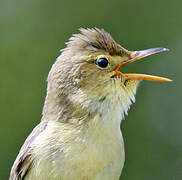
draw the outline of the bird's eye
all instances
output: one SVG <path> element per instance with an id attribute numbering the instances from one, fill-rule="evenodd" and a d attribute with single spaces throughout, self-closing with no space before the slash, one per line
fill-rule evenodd
<path id="1" fill-rule="evenodd" d="M 96 65 L 97 65 L 102 68 L 106 68 L 107 67 L 109 63 L 107 59 L 105 58 L 100 58 L 95 61 Z"/>

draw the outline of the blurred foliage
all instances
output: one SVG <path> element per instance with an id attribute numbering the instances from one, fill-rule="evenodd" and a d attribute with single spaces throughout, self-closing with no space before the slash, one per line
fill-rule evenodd
<path id="1" fill-rule="evenodd" d="M 63 48 L 65 43 L 72 33 L 76 33 L 78 28 L 83 27 L 95 27 L 103 28 L 111 33 L 115 39 L 125 47 L 131 50 L 136 50 L 154 47 L 162 46 L 170 48 L 170 52 L 160 54 L 147 58 L 143 61 L 131 64 L 124 70 L 128 72 L 140 72 L 165 76 L 173 79 L 173 83 L 159 83 L 143 82 L 138 89 L 137 97 L 137 101 L 131 108 L 129 115 L 123 123 L 122 128 L 125 141 L 126 155 L 126 163 L 121 178 L 123 180 L 178 180 L 182 179 L 182 142 L 181 138 L 182 130 L 182 113 L 181 109 L 182 89 L 181 77 L 182 63 L 181 59 L 182 31 L 181 11 L 182 1 L 178 0 L 138 0 L 134 1 L 114 0 L 110 1 L 100 0 L 84 1 L 86 0 L 56 0 L 52 1 L 48 0 L 32 0 L 28 1 L 20 0 L 0 0 L 0 7 L 0 108 L 0 116 L 1 120 L 0 133 L 0 179 L 4 180 L 8 178 L 10 169 L 21 146 L 27 136 L 35 125 L 40 121 L 42 108 L 46 91 L 46 77 L 51 66 L 55 59 L 59 54 L 59 49 Z"/>

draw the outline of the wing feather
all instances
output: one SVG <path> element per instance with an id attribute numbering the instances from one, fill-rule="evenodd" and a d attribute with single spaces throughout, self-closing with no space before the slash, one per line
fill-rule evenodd
<path id="1" fill-rule="evenodd" d="M 28 137 L 20 150 L 18 155 L 12 167 L 10 175 L 9 180 L 25 180 L 26 176 L 31 169 L 31 166 L 33 162 L 32 151 L 31 146 L 34 141 L 39 134 L 43 131 L 44 131 L 47 125 L 47 122 L 42 121 L 41 123 L 36 126 Z"/>

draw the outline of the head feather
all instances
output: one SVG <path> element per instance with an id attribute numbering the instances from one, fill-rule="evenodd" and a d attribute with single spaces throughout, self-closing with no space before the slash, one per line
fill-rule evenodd
<path id="1" fill-rule="evenodd" d="M 63 49 L 66 50 L 68 50 L 73 49 L 82 51 L 84 50 L 96 51 L 105 51 L 109 53 L 111 55 L 117 55 L 122 56 L 127 55 L 125 56 L 130 56 L 130 55 L 129 51 L 122 47 L 122 46 L 115 42 L 111 35 L 103 29 L 94 28 L 88 29 L 90 28 L 84 29 L 85 28 L 81 28 L 79 29 L 80 33 L 78 34 L 73 34 L 72 36 L 66 44 L 67 44 L 67 48 Z"/>

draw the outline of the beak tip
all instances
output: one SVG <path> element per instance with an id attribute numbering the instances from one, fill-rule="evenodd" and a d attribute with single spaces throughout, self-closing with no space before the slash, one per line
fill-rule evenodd
<path id="1" fill-rule="evenodd" d="M 162 81 L 168 82 L 172 82 L 173 80 L 168 78 L 164 78 Z"/>
<path id="2" fill-rule="evenodd" d="M 163 51 L 169 51 L 171 50 L 167 48 L 163 48 Z"/>

